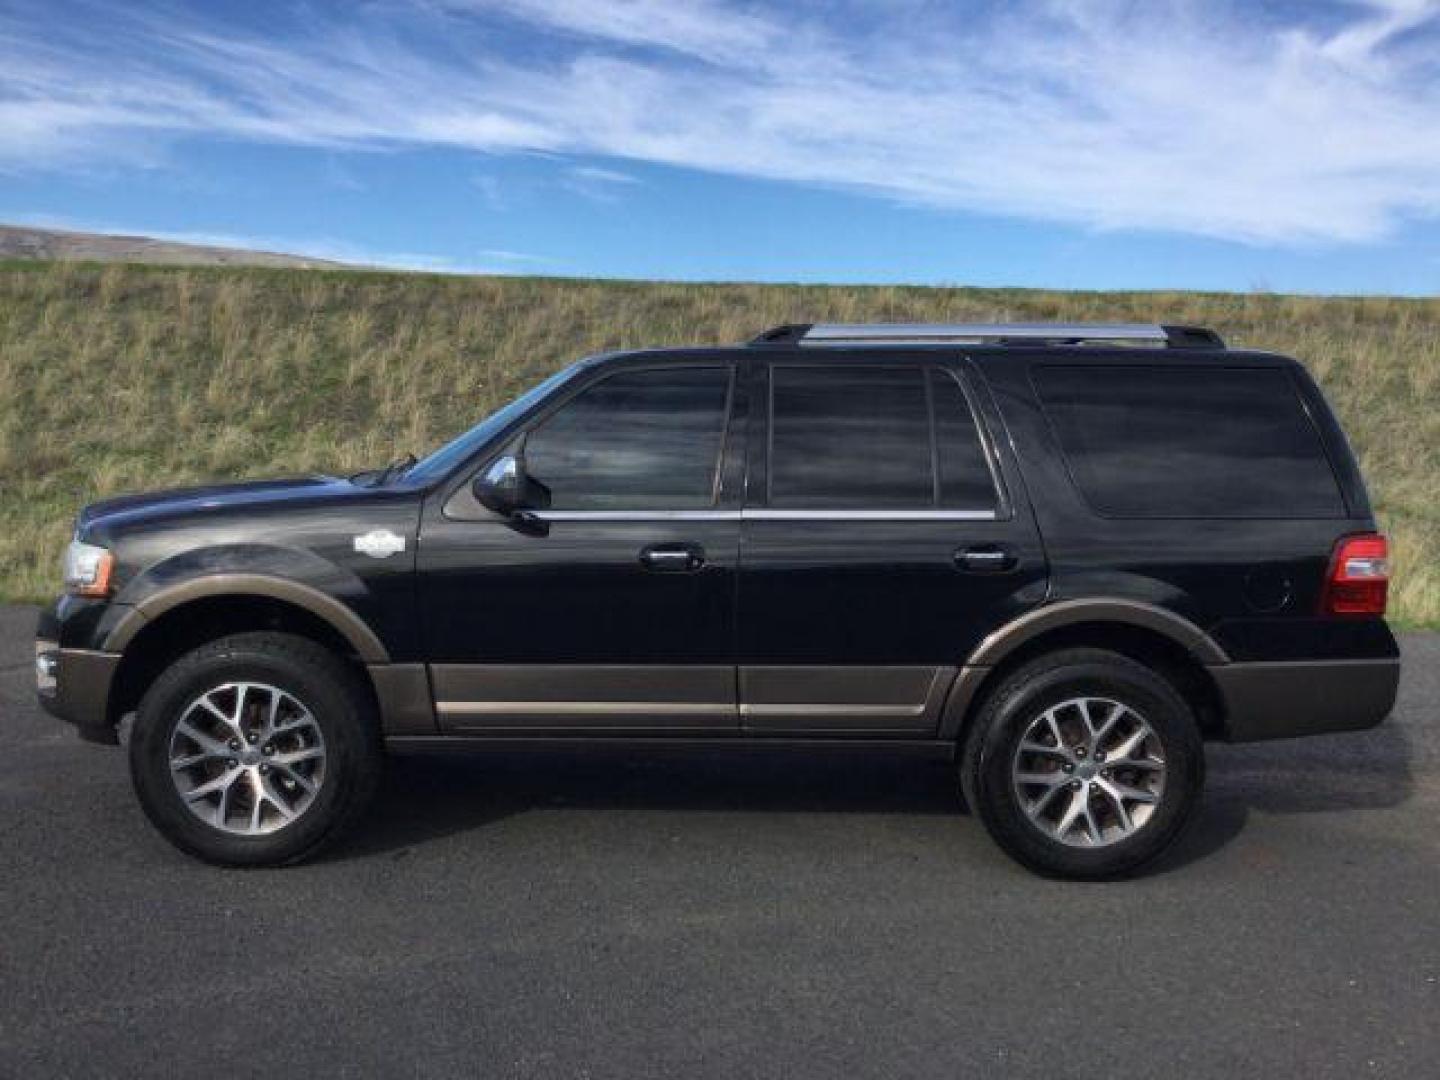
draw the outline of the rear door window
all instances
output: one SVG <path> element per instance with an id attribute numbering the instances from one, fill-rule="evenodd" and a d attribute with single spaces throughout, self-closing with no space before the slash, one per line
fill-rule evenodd
<path id="1" fill-rule="evenodd" d="M 973 415 L 958 382 L 948 372 L 919 365 L 856 366 L 838 365 L 775 366 L 771 369 L 772 391 L 769 502 L 775 508 L 855 510 L 923 510 L 941 507 L 993 511 L 997 503 L 994 481 Z"/>
<path id="2" fill-rule="evenodd" d="M 1117 517 L 1272 518 L 1345 516 L 1345 504 L 1322 443 L 1287 372 L 1276 369 L 1070 365 L 1036 367 L 1033 379 L 1075 482 L 1088 503 L 1102 515 Z"/>

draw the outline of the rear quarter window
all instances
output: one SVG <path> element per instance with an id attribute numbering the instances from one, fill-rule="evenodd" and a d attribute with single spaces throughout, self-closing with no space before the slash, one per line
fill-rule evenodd
<path id="1" fill-rule="evenodd" d="M 1344 517 L 1346 507 L 1324 447 L 1289 374 L 1279 369 L 1075 365 L 1036 367 L 1032 373 L 1039 398 L 1060 443 L 1070 473 L 1086 501 L 1100 514 L 1113 517 L 1244 518 Z"/>

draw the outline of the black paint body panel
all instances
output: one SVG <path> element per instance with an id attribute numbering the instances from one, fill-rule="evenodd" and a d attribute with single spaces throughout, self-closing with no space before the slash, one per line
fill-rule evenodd
<path id="1" fill-rule="evenodd" d="M 422 492 L 401 486 L 372 489 L 336 477 L 232 485 L 110 500 L 87 507 L 77 526 L 77 539 L 111 548 L 117 555 L 114 599 L 109 603 L 61 599 L 62 645 L 101 649 L 125 611 L 174 586 L 206 576 L 229 573 L 255 574 L 308 585 L 342 602 L 370 627 L 395 662 L 421 659 L 414 596 L 414 556 Z M 405 550 L 380 560 L 356 551 L 354 539 L 379 528 L 405 539 Z"/>
<path id="2" fill-rule="evenodd" d="M 545 536 L 525 533 L 500 520 L 450 521 L 437 511 L 427 514 L 419 557 L 419 591 L 425 650 L 430 663 L 631 664 L 723 664 L 734 663 L 735 595 L 739 521 L 558 521 Z M 657 573 L 641 567 L 640 552 L 648 546 L 671 543 L 698 544 L 704 551 L 705 565 L 689 573 Z"/>

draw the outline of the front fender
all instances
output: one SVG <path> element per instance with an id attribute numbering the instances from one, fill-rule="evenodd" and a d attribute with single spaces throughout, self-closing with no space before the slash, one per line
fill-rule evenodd
<path id="1" fill-rule="evenodd" d="M 386 663 L 392 653 L 364 615 L 377 609 L 378 601 L 368 583 L 356 572 L 303 549 L 257 544 L 231 544 L 191 550 L 160 560 L 130 580 L 115 598 L 116 610 L 123 612 L 104 640 L 104 650 L 121 653 L 144 625 L 176 607 L 200 599 L 221 596 L 262 596 L 293 604 L 320 618 L 342 635 L 366 663 Z"/>

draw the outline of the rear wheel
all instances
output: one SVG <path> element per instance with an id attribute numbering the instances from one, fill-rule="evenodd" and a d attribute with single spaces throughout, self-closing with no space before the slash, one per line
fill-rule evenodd
<path id="1" fill-rule="evenodd" d="M 308 639 L 277 633 L 247 633 L 220 639 L 183 656 L 157 679 L 140 704 L 130 744 L 131 773 L 141 804 L 153 824 L 177 847 L 207 861 L 228 865 L 272 865 L 303 860 L 335 837 L 365 809 L 379 776 L 380 748 L 372 707 L 356 676 L 337 657 Z"/>
<path id="2" fill-rule="evenodd" d="M 976 717 L 962 759 L 962 781 L 969 804 L 1004 850 L 1027 867 L 1047 875 L 1086 879 L 1118 877 L 1140 870 L 1172 845 L 1193 816 L 1203 784 L 1203 748 L 1191 708 L 1164 678 L 1129 657 L 1097 649 L 1071 649 L 1034 660 L 1007 676 Z"/>

